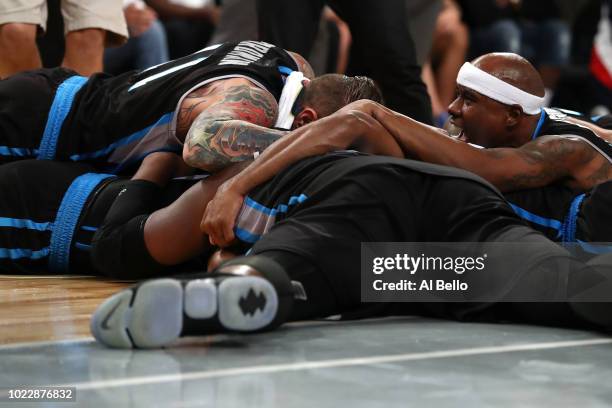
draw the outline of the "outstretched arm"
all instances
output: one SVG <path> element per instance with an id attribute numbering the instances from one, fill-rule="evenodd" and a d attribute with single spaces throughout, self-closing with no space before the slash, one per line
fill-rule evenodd
<path id="1" fill-rule="evenodd" d="M 267 91 L 248 85 L 231 86 L 222 90 L 223 96 L 219 101 L 207 108 L 194 119 L 187 133 L 183 153 L 183 158 L 188 165 L 211 172 L 216 172 L 233 163 L 251 159 L 256 152 L 261 152 L 287 132 L 268 128 L 273 125 L 277 115 L 278 106 L 273 96 Z M 193 105 L 181 115 L 191 115 L 191 110 L 197 105 Z M 191 119 L 184 122 L 191 123 Z"/>
<path id="2" fill-rule="evenodd" d="M 202 230 L 210 236 L 211 243 L 223 247 L 231 244 L 234 239 L 233 227 L 245 194 L 255 187 L 266 181 L 291 164 L 301 159 L 351 147 L 361 151 L 397 157 L 403 157 L 402 151 L 392 136 L 371 116 L 353 108 L 359 104 L 351 104 L 334 114 L 290 133 L 269 147 L 263 154 L 240 173 L 220 186 L 215 198 L 208 204 L 201 226 Z"/>
<path id="3" fill-rule="evenodd" d="M 377 104 L 368 104 L 363 106 L 369 114 L 384 126 L 387 131 L 394 137 L 405 153 L 423 161 L 465 169 L 481 176 L 504 192 L 541 187 L 557 181 L 564 181 L 574 187 L 590 188 L 588 178 L 584 173 L 591 170 L 591 165 L 595 164 L 598 153 L 586 143 L 577 138 L 553 136 L 541 137 L 519 148 L 506 148 L 480 149 L 450 137 L 444 131 L 427 126 Z"/>

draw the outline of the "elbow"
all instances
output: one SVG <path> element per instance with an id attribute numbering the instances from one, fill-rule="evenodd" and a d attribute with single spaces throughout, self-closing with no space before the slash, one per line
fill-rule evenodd
<path id="1" fill-rule="evenodd" d="M 209 172 L 214 173 L 220 171 L 227 166 L 220 163 L 219 159 L 214 159 L 212 153 L 206 152 L 199 148 L 194 148 L 190 149 L 185 145 L 182 156 L 183 160 L 188 166 Z"/>

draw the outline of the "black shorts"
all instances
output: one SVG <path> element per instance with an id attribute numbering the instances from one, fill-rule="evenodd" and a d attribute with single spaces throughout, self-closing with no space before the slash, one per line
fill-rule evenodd
<path id="1" fill-rule="evenodd" d="M 364 167 L 340 176 L 337 168 L 333 166 L 319 176 L 328 180 L 326 187 L 319 190 L 305 201 L 291 208 L 286 217 L 272 227 L 251 249 L 252 255 L 270 251 L 283 251 L 292 253 L 315 265 L 328 281 L 339 299 L 340 307 L 360 304 L 360 255 L 362 242 L 478 242 L 500 240 L 511 242 L 520 242 L 531 237 L 544 240 L 542 236 L 529 228 L 518 218 L 496 190 L 485 182 L 460 170 L 445 169 L 436 175 L 434 167 L 405 161 L 409 165 L 387 164 Z M 275 209 L 276 202 L 266 202 L 265 187 L 249 195 L 254 200 Z M 301 275 L 302 270 L 287 271 L 293 277 Z"/>
<path id="2" fill-rule="evenodd" d="M 61 68 L 44 69 L 21 73 L 0 81 L 0 164 L 21 159 L 36 158 L 39 153 L 39 149 L 52 103 L 58 86 L 68 78 L 77 74 L 73 71 Z"/>
<path id="3" fill-rule="evenodd" d="M 579 211 L 576 229 L 576 239 L 583 242 L 604 243 L 608 243 L 612 248 L 612 180 L 595 187 L 590 193 L 585 196 Z"/>
<path id="4" fill-rule="evenodd" d="M 32 160 L 27 160 L 7 164 L 0 166 L 0 234 L 0 273 L 64 273 L 69 272 L 68 264 L 77 265 L 86 269 L 77 268 L 79 273 L 90 272 L 88 250 L 90 240 L 105 211 L 92 212 L 100 215 L 95 219 L 85 219 L 83 215 L 95 196 L 96 202 L 106 201 L 108 207 L 110 200 L 98 200 L 101 187 L 110 184 L 105 180 L 112 180 L 108 176 L 93 173 L 90 166 L 82 164 Z M 105 196 L 114 198 L 118 191 L 104 188 Z"/>

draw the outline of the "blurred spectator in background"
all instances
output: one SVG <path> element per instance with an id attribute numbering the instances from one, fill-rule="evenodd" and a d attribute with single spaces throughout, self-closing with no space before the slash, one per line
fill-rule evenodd
<path id="1" fill-rule="evenodd" d="M 124 0 L 124 12 L 130 37 L 126 44 L 118 48 L 106 49 L 104 57 L 104 70 L 115 75 L 133 69 L 144 69 L 165 62 L 169 60 L 168 48 L 165 31 L 154 10 L 149 7 L 141 0 Z"/>
<path id="2" fill-rule="evenodd" d="M 211 38 L 208 43 L 208 45 L 218 44 L 226 42 L 238 42 L 246 40 L 258 40 L 258 34 L 255 0 L 223 0 L 221 4 L 220 14 L 217 25 Z"/>
<path id="3" fill-rule="evenodd" d="M 590 71 L 592 75 L 592 81 L 596 105 L 593 109 L 593 114 L 598 115 L 603 115 L 610 114 L 612 107 L 612 15 L 611 8 L 612 2 L 609 0 L 604 0 L 601 5 L 601 13 L 597 32 L 595 36 L 590 63 Z"/>
<path id="4" fill-rule="evenodd" d="M 219 18 L 220 10 L 213 0 L 146 0 L 147 4 L 155 10 L 159 16 L 165 28 L 167 37 L 170 59 L 175 59 L 192 53 L 204 48 L 210 39 Z"/>
<path id="5" fill-rule="evenodd" d="M 449 116 L 447 110 L 456 93 L 456 79 L 459 71 L 465 60 L 469 42 L 468 28 L 462 23 L 461 11 L 455 0 L 444 0 L 442 9 L 436 21 L 430 57 L 423 66 L 423 78 L 431 98 L 434 117 L 434 124 L 439 127 L 443 127 Z"/>
<path id="6" fill-rule="evenodd" d="M 308 57 L 308 60 L 317 76 L 327 73 L 336 73 L 345 74 L 348 67 L 352 38 L 350 29 L 346 23 L 329 7 L 325 6 L 322 12 L 318 30 L 312 49 Z"/>
<path id="7" fill-rule="evenodd" d="M 552 106 L 559 106 L 594 116 L 606 114 L 612 110 L 612 91 L 610 87 L 612 80 L 608 80 L 612 75 L 612 33 L 610 29 L 610 0 L 568 0 L 574 7 L 568 16 L 572 22 L 572 41 L 571 64 L 564 69 Z"/>
<path id="8" fill-rule="evenodd" d="M 417 65 L 422 66 L 428 61 L 433 43 L 434 29 L 437 19 L 443 8 L 444 0 L 405 0 L 409 30 L 415 46 L 415 52 Z"/>
<path id="9" fill-rule="evenodd" d="M 374 79 L 380 85 L 388 106 L 421 122 L 432 123 L 431 104 L 426 88 L 421 79 L 421 70 L 416 61 L 414 44 L 408 29 L 406 6 L 406 0 L 360 0 L 257 0 L 257 10 L 260 39 L 304 55 L 310 55 L 317 31 L 323 6 L 327 3 L 341 19 L 348 24 L 352 37 L 352 43 L 347 75 L 366 75 Z"/>
<path id="10" fill-rule="evenodd" d="M 571 38 L 569 26 L 561 17 L 561 8 L 556 0 L 459 0 L 463 13 L 464 19 L 470 30 L 470 43 L 469 60 L 490 52 L 510 52 L 519 54 L 528 59 L 540 71 L 547 91 L 547 98 L 549 102 L 561 74 L 561 67 L 567 64 L 569 60 L 571 45 Z"/>
<path id="11" fill-rule="evenodd" d="M 62 0 L 61 7 L 66 45 L 62 65 L 78 72 L 82 75 L 88 76 L 95 72 L 102 71 L 104 47 L 119 45 L 125 42 L 128 34 L 122 10 L 122 0 Z M 0 4 L 0 79 L 20 71 L 38 68 L 42 66 L 40 54 L 36 44 L 37 34 L 45 31 L 48 13 L 46 0 L 2 0 Z"/>

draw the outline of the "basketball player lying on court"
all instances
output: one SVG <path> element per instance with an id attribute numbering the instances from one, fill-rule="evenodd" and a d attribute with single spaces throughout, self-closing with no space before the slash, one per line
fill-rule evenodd
<path id="1" fill-rule="evenodd" d="M 362 307 L 358 278 L 360 246 L 364 241 L 403 241 L 530 242 L 535 245 L 523 255 L 524 267 L 515 283 L 518 291 L 558 288 L 560 292 L 542 295 L 569 299 L 592 287 L 609 284 L 605 258 L 598 258 L 589 266 L 575 260 L 565 251 L 523 224 L 492 186 L 469 172 L 411 161 L 341 152 L 301 161 L 252 192 L 238 220 L 238 231 L 245 247 L 252 246 L 249 257 L 236 258 L 218 269 L 219 275 L 193 275 L 183 282 L 170 279 L 147 282 L 140 289 L 122 292 L 105 302 L 94 316 L 92 326 L 95 336 L 106 344 L 121 347 L 153 347 L 169 343 L 180 335 L 270 329 L 286 320 L 304 319 L 354 311 Z M 159 176 L 155 161 L 170 153 L 156 153 L 147 157 L 136 179 L 128 181 L 94 173 L 84 164 L 29 160 L 0 166 L 2 233 L 0 237 L 0 269 L 6 272 L 45 273 L 96 273 L 122 278 L 142 279 L 183 270 L 204 270 L 197 258 L 211 249 L 197 225 L 217 185 L 240 169 L 229 169 L 196 183 L 184 179 L 172 181 L 164 190 L 154 183 Z M 524 315 L 520 305 L 505 306 L 495 304 L 431 306 L 418 305 L 379 313 L 419 313 L 458 319 L 512 319 L 534 323 L 609 326 L 607 306 L 565 302 L 556 304 L 549 314 L 536 315 L 532 304 Z M 240 309 L 241 299 L 253 289 L 262 313 Z M 292 287 L 300 288 L 294 303 Z"/>
<path id="2" fill-rule="evenodd" d="M 130 72 L 114 77 L 102 73 L 85 78 L 65 68 L 43 69 L 17 74 L 0 82 L 0 163 L 29 158 L 83 162 L 94 165 L 98 170 L 114 174 L 133 175 L 143 158 L 155 151 L 171 151 L 183 155 L 187 164 L 192 167 L 215 172 L 233 162 L 251 158 L 285 133 L 281 129 L 295 128 L 332 113 L 349 102 L 362 98 L 381 99 L 372 82 L 362 77 L 350 78 L 338 75 L 328 75 L 309 81 L 313 76 L 312 67 L 300 56 L 263 42 L 246 41 L 212 46 L 188 56 L 138 72 Z"/>
<path id="3" fill-rule="evenodd" d="M 510 320 L 541 324 L 608 329 L 612 323 L 611 303 L 583 303 L 578 300 L 588 290 L 612 294 L 612 257 L 603 255 L 584 264 L 520 220 L 495 188 L 477 176 L 462 170 L 402 159 L 363 155 L 353 152 L 337 152 L 300 161 L 249 193 L 237 221 L 236 234 L 249 249 L 248 256 L 235 258 L 223 264 L 210 274 L 191 274 L 178 278 L 155 279 L 116 294 L 103 303 L 93 315 L 91 326 L 94 336 L 104 344 L 114 347 L 159 347 L 170 343 L 180 336 L 232 332 L 248 332 L 273 329 L 284 322 L 357 312 L 372 304 L 361 303 L 360 256 L 362 242 L 519 242 L 526 244 L 520 270 L 490 270 L 473 278 L 489 281 L 494 274 L 502 284 L 490 287 L 490 294 L 495 301 L 487 303 L 409 304 L 378 305 L 377 315 L 418 314 L 454 319 L 491 321 Z M 93 242 L 93 267 L 110 274 L 145 276 L 164 272 L 164 266 L 192 258 L 207 246 L 206 238 L 195 228 L 210 197 L 209 183 L 220 183 L 220 174 L 192 188 L 171 205 L 152 214 L 129 219 L 115 212 L 119 201 L 115 202 Z M 554 303 L 502 303 L 517 291 L 532 299 L 558 301 Z M 125 194 L 137 193 L 128 186 Z"/>
<path id="4" fill-rule="evenodd" d="M 612 178 L 612 131 L 603 128 L 609 116 L 595 123 L 582 117 L 572 116 L 558 110 L 542 109 L 544 87 L 538 73 L 529 62 L 514 54 L 488 54 L 463 67 L 458 77 L 458 97 L 448 108 L 454 124 L 463 129 L 459 139 L 451 137 L 445 131 L 422 124 L 373 102 L 357 101 L 329 117 L 293 132 L 273 145 L 242 172 L 222 186 L 206 212 L 203 228 L 215 245 L 228 246 L 234 239 L 234 222 L 246 193 L 290 164 L 302 158 L 352 146 L 377 154 L 387 154 L 385 144 L 398 144 L 406 157 L 465 169 L 481 176 L 505 193 L 546 186 L 556 183 L 573 190 L 572 197 Z M 548 191 L 553 195 L 547 202 L 545 198 L 529 203 L 522 213 L 567 214 L 573 209 L 554 202 L 554 189 Z M 560 235 L 563 219 L 552 223 L 551 235 L 562 241 L 568 238 Z M 482 144 L 484 149 L 463 142 Z M 574 202 L 573 198 L 563 201 L 563 205 Z M 579 195 L 575 204 L 580 205 Z"/>

